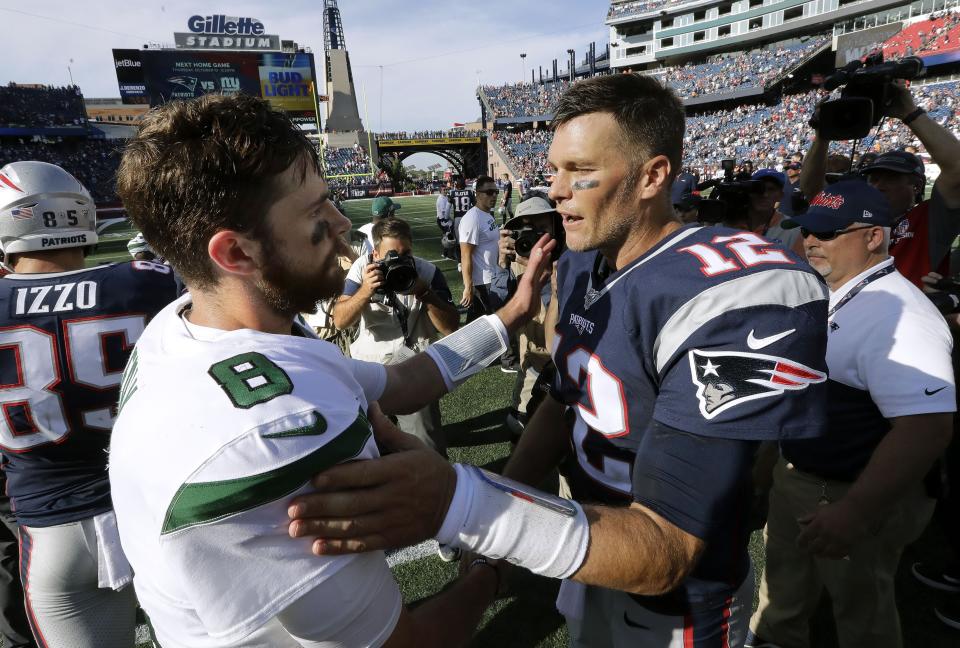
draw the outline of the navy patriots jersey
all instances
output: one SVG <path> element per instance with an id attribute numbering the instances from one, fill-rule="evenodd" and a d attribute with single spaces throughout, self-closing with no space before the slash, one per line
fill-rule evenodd
<path id="1" fill-rule="evenodd" d="M 453 214 L 454 218 L 462 218 L 469 209 L 473 207 L 475 203 L 475 195 L 473 191 L 468 189 L 456 189 L 449 192 L 449 199 L 453 207 Z"/>
<path id="2" fill-rule="evenodd" d="M 749 473 L 719 476 L 713 467 L 697 468 L 692 455 L 717 462 L 728 456 L 744 457 L 748 467 L 758 441 L 816 437 L 825 431 L 827 289 L 820 277 L 794 254 L 754 234 L 725 228 L 688 226 L 673 233 L 640 258 L 612 273 L 599 252 L 563 254 L 558 266 L 559 310 L 554 356 L 558 377 L 552 395 L 566 406 L 573 452 L 567 471 L 576 500 L 612 504 L 641 503 L 707 543 L 705 554 L 684 587 L 686 596 L 731 591 L 747 573 Z M 737 496 L 712 492 L 725 486 L 705 481 L 727 480 Z M 658 475 L 671 483 L 651 486 L 650 475 Z M 687 485 L 690 502 L 676 496 Z M 700 522 L 692 521 L 702 506 Z M 690 496 L 702 490 L 707 498 Z"/>
<path id="3" fill-rule="evenodd" d="M 96 515 L 111 508 L 107 468 L 107 448 L 116 411 L 121 375 L 133 347 L 148 321 L 178 294 L 171 267 L 142 260 L 70 272 L 46 274 L 10 274 L 0 279 L 0 451 L 4 457 L 8 488 L 20 524 L 42 527 L 67 523 Z"/>

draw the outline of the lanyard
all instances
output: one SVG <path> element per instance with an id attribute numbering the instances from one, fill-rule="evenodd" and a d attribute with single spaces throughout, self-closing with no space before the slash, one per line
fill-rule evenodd
<path id="1" fill-rule="evenodd" d="M 891 264 L 872 273 L 859 282 L 833 307 L 828 311 L 828 319 L 832 317 L 861 291 L 868 285 L 874 281 L 895 271 L 895 266 Z"/>

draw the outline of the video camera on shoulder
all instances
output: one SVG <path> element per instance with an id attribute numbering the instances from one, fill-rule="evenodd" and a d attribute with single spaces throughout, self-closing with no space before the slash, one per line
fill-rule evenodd
<path id="1" fill-rule="evenodd" d="M 923 61 L 917 57 L 908 57 L 900 60 L 884 62 L 882 52 L 869 56 L 865 61 L 856 60 L 839 69 L 824 81 L 824 90 L 832 91 L 843 86 L 840 97 L 827 101 L 820 106 L 819 121 L 815 126 L 824 138 L 832 140 L 850 140 L 864 138 L 881 120 L 884 107 L 888 106 L 895 90 L 894 80 L 913 80 L 923 75 L 925 68 Z"/>
<path id="2" fill-rule="evenodd" d="M 394 250 L 389 250 L 383 259 L 375 263 L 384 275 L 384 283 L 377 289 L 378 293 L 384 294 L 389 292 L 396 293 L 405 293 L 411 290 L 416 282 L 418 275 L 414 258 L 409 255 L 401 255 Z"/>
<path id="3" fill-rule="evenodd" d="M 713 188 L 709 198 L 701 200 L 699 205 L 698 220 L 703 223 L 710 224 L 733 224 L 746 219 L 751 195 L 761 195 L 764 191 L 763 182 L 758 180 L 734 180 L 735 159 L 723 159 L 720 164 L 725 176 L 722 180 L 715 180 L 702 183 L 703 188 Z"/>

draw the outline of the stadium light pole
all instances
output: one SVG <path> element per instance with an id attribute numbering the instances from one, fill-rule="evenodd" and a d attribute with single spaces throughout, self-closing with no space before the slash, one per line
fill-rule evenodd
<path id="1" fill-rule="evenodd" d="M 67 66 L 71 86 L 75 85 L 73 80 L 71 66 L 74 61 L 71 57 Z"/>
<path id="2" fill-rule="evenodd" d="M 527 55 L 526 53 L 520 53 L 521 65 L 521 78 L 520 80 L 522 84 L 525 79 L 525 59 Z"/>

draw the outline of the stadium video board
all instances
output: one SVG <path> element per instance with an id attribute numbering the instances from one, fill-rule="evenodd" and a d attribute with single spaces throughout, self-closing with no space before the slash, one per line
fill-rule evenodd
<path id="1" fill-rule="evenodd" d="M 189 99 L 209 93 L 230 94 L 242 92 L 267 99 L 274 108 L 287 112 L 296 123 L 316 123 L 316 107 L 311 86 L 316 77 L 313 55 L 308 53 L 248 52 L 114 49 L 113 53 L 121 99 L 124 104 L 148 104 L 152 107 L 176 99 Z"/>

